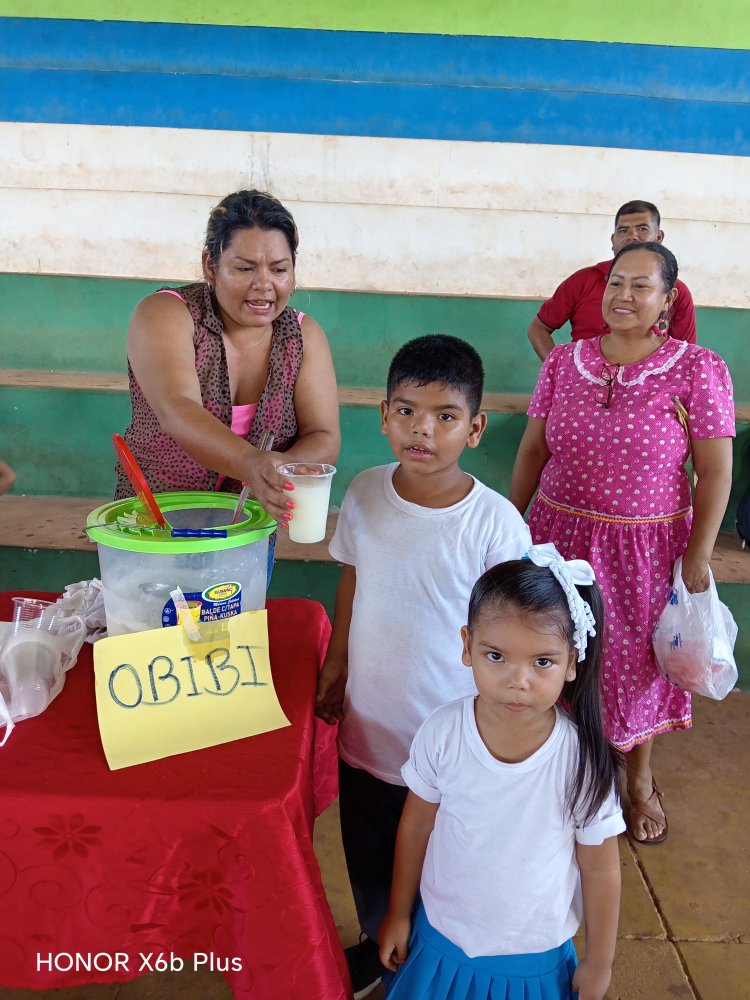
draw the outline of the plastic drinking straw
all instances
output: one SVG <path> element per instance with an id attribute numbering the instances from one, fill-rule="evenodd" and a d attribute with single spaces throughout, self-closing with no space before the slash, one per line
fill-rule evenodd
<path id="1" fill-rule="evenodd" d="M 237 505 L 230 521 L 230 526 L 238 522 L 243 511 L 244 505 L 251 493 L 251 486 L 247 483 L 243 483 L 243 487 L 240 493 Z M 274 431 L 267 429 L 262 432 L 259 444 L 258 450 L 263 451 L 271 451 L 274 439 Z"/>
<path id="2" fill-rule="evenodd" d="M 178 585 L 170 594 L 174 604 L 178 619 L 189 639 L 193 641 L 200 641 L 201 635 L 199 627 L 193 618 L 183 592 Z"/>

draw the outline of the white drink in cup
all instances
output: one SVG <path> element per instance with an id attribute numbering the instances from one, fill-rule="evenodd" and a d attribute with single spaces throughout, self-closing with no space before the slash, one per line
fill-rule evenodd
<path id="1" fill-rule="evenodd" d="M 277 471 L 293 484 L 294 490 L 284 492 L 295 504 L 289 524 L 289 536 L 292 542 L 313 543 L 323 540 L 325 536 L 332 478 L 336 471 L 334 466 L 318 463 L 292 463 L 278 467 Z"/>

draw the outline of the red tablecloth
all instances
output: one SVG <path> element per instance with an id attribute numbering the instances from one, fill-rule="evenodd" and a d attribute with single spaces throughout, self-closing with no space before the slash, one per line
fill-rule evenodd
<path id="1" fill-rule="evenodd" d="M 19 723 L 0 753 L 0 985 L 41 989 L 132 979 L 175 955 L 187 968 L 213 968 L 225 973 L 236 998 L 345 1000 L 348 984 L 345 961 L 324 892 L 312 843 L 313 819 L 337 794 L 334 732 L 312 716 L 316 677 L 330 629 L 324 608 L 310 600 L 286 599 L 268 601 L 271 665 L 280 704 L 293 725 L 274 732 L 117 771 L 107 769 L 96 721 L 92 649 L 86 643 L 59 696 L 41 716 Z M 71 961 L 92 960 L 99 970 L 59 971 Z M 0 620 L 10 620 L 10 594 L 0 594 Z"/>

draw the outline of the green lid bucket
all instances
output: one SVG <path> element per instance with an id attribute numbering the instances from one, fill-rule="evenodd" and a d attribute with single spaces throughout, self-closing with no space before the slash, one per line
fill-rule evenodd
<path id="1" fill-rule="evenodd" d="M 107 626 L 110 635 L 138 632 L 176 624 L 177 616 L 171 593 L 179 586 L 198 622 L 216 622 L 243 612 L 262 609 L 265 604 L 267 579 L 268 539 L 277 524 L 255 500 L 248 500 L 243 507 L 243 517 L 234 526 L 230 522 L 238 501 L 238 495 L 211 492 L 174 492 L 157 494 L 157 502 L 171 528 L 192 530 L 225 529 L 227 537 L 173 537 L 169 530 L 158 529 L 136 496 L 105 504 L 92 511 L 87 518 L 87 534 L 97 543 Z"/>
<path id="2" fill-rule="evenodd" d="M 170 524 L 177 528 L 226 528 L 227 537 L 189 538 L 174 538 L 167 532 L 154 527 L 150 515 L 136 496 L 102 505 L 91 512 L 87 517 L 86 530 L 91 539 L 101 545 L 132 552 L 162 554 L 197 553 L 225 550 L 247 545 L 270 535 L 277 526 L 276 521 L 254 500 L 247 500 L 243 507 L 244 516 L 235 524 L 229 524 L 239 499 L 236 494 L 205 492 L 173 492 L 156 494 L 156 501 Z"/>

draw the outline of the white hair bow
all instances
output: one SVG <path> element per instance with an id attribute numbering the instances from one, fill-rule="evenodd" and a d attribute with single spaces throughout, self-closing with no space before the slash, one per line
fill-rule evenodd
<path id="1" fill-rule="evenodd" d="M 532 546 L 525 556 L 536 565 L 549 568 L 562 587 L 567 599 L 570 613 L 574 625 L 573 640 L 574 647 L 578 650 L 578 662 L 584 659 L 589 636 L 596 636 L 596 623 L 590 606 L 581 596 L 575 587 L 592 585 L 596 578 L 592 567 L 587 561 L 579 559 L 565 561 L 552 542 Z"/>

